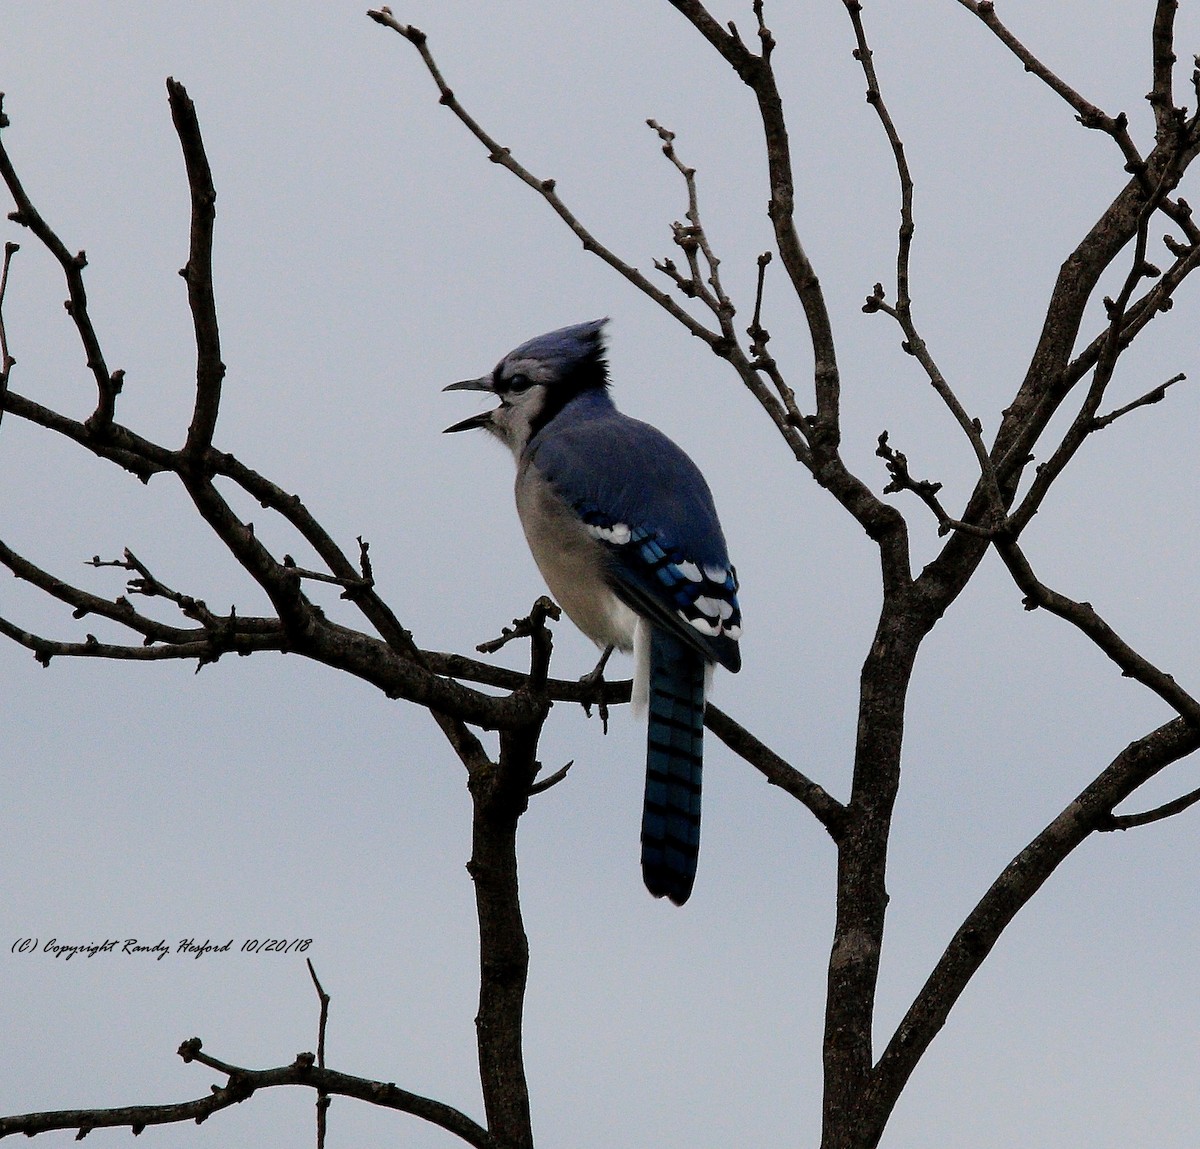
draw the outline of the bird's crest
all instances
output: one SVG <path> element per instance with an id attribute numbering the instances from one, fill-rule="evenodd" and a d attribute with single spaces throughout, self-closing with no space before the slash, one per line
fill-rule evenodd
<path id="1" fill-rule="evenodd" d="M 511 351 L 502 362 L 532 360 L 545 364 L 560 378 L 591 366 L 599 367 L 607 376 L 604 356 L 603 330 L 609 319 L 601 318 L 596 320 L 564 327 L 533 338 Z"/>

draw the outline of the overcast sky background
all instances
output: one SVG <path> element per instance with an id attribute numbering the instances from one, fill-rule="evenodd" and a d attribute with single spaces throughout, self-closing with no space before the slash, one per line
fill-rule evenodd
<path id="1" fill-rule="evenodd" d="M 71 250 L 86 249 L 91 310 L 111 366 L 127 371 L 118 419 L 173 447 L 189 420 L 194 363 L 184 289 L 188 193 L 162 81 L 174 75 L 195 99 L 218 191 L 216 283 L 228 377 L 216 443 L 299 495 L 348 551 L 365 535 L 381 590 L 424 647 L 471 652 L 542 593 L 511 504 L 511 460 L 483 436 L 440 436 L 478 404 L 441 386 L 486 371 L 517 342 L 560 325 L 608 314 L 616 401 L 677 439 L 707 472 L 744 587 L 744 672 L 718 676 L 717 702 L 840 798 L 847 794 L 859 671 L 879 605 L 876 550 L 794 462 L 729 370 L 592 257 L 529 190 L 493 164 L 444 107 L 411 45 L 366 19 L 361 3 L 0 2 L 0 69 L 9 149 L 30 194 Z M 203 1095 L 218 1076 L 174 1054 L 194 1034 L 215 1057 L 261 1069 L 316 1047 L 317 1003 L 300 955 L 59 958 L 12 953 L 15 943 L 302 938 L 332 999 L 328 1064 L 432 1096 L 483 1119 L 474 1064 L 476 952 L 465 775 L 425 713 L 334 672 L 271 653 L 209 666 L 36 662 L 26 651 L 0 644 L 0 756 L 7 797 L 0 815 L 0 1112 L 176 1101 Z M 575 759 L 569 781 L 536 800 L 521 826 L 522 891 L 532 951 L 526 1036 L 536 1135 L 545 1147 L 813 1145 L 819 1130 L 821 1025 L 835 852 L 810 815 L 709 738 L 700 878 L 684 910 L 649 898 L 637 870 L 644 732 L 622 711 L 608 736 L 565 705 L 553 712 L 541 749 L 548 768 Z M 1200 814 L 1086 843 L 1012 924 L 912 1079 L 883 1145 L 1189 1146 L 1200 1123 L 1197 887 Z M 685 208 L 684 190 L 643 121 L 658 118 L 699 173 L 702 209 L 728 287 L 749 322 L 756 255 L 770 244 L 756 114 L 748 92 L 667 3 L 479 4 L 406 4 L 461 100 L 610 246 L 648 272 Z M 917 180 L 914 311 L 935 357 L 989 437 L 1021 378 L 1057 267 L 1126 178 L 1113 141 L 1085 130 L 957 2 L 865 5 L 879 75 Z M 959 922 L 1004 864 L 1125 745 L 1169 716 L 1062 622 L 1029 613 L 992 558 L 923 649 L 909 708 L 903 792 L 897 809 L 879 1023 L 882 1045 Z M 881 429 L 957 507 L 972 481 L 972 455 L 884 317 L 860 312 L 873 283 L 893 278 L 898 189 L 887 144 L 867 104 L 842 3 L 767 4 L 797 166 L 799 227 L 828 296 L 842 361 L 847 461 L 879 491 L 887 478 L 873 451 Z M 1025 538 L 1043 580 L 1094 605 L 1132 643 L 1193 690 L 1200 680 L 1194 382 L 1093 440 Z M 121 572 L 82 565 L 130 548 L 165 582 L 227 611 L 262 612 L 267 604 L 163 477 L 148 486 L 9 416 L 0 430 L 0 536 L 32 560 L 103 595 L 122 593 Z M 1140 145 L 1149 142 L 1149 2 L 1007 0 L 1001 14 L 1034 51 L 1109 113 L 1127 110 Z M 95 402 L 53 263 L 26 232 L 5 221 L 2 237 L 21 242 L 4 307 L 17 391 L 82 418 Z M 151 1146 L 294 1145 L 312 1136 L 312 1094 L 275 1090 L 196 1126 L 148 1129 Z M 1114 407 L 1181 370 L 1200 380 L 1194 283 L 1120 367 Z M 336 1098 L 329 1143 L 448 1147 L 455 1139 L 414 1119 Z M 808 343 L 776 263 L 763 316 L 791 383 L 809 395 Z M 0 613 L 55 638 L 117 634 L 0 578 Z M 582 675 L 594 652 L 565 622 L 556 635 L 556 673 Z M 1200 784 L 1200 768 L 1185 762 L 1137 799 L 1139 810 Z M 1184 3 L 1179 18 L 1180 89 L 1200 44 L 1200 4 Z M 904 496 L 918 566 L 939 547 L 930 519 Z M 261 536 L 306 562 L 301 545 L 243 501 Z M 751 34 L 749 3 L 713 5 Z"/>

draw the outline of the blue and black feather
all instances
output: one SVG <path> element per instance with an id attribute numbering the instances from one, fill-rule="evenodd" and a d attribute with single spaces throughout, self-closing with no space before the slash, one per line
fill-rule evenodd
<path id="1" fill-rule="evenodd" d="M 607 554 L 606 580 L 615 594 L 649 624 L 649 655 L 647 768 L 642 830 L 642 869 L 649 892 L 682 905 L 689 897 L 695 877 L 699 844 L 705 689 L 708 665 L 715 662 L 735 672 L 740 668 L 738 585 L 707 484 L 690 458 L 657 429 L 618 413 L 603 388 L 578 393 L 553 421 L 553 435 L 535 434 L 525 453 L 576 512 Z"/>
<path id="2" fill-rule="evenodd" d="M 656 897 L 666 896 L 678 906 L 688 901 L 695 878 L 699 853 L 706 660 L 672 634 L 654 627 L 650 636 L 650 655 L 646 781 L 641 835 L 643 879 L 649 891 Z"/>

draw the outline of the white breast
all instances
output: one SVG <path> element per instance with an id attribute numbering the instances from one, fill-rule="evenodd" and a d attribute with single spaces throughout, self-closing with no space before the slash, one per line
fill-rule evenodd
<path id="1" fill-rule="evenodd" d="M 632 649 L 638 616 L 616 597 L 603 579 L 604 548 L 602 544 L 589 534 L 585 526 L 534 467 L 518 469 L 515 491 L 517 510 L 533 557 L 552 595 L 579 629 L 601 647 L 614 646 L 625 653 Z"/>

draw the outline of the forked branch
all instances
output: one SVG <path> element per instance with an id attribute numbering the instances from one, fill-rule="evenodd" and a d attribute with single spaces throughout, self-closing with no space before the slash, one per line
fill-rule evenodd
<path id="1" fill-rule="evenodd" d="M 806 438 L 808 424 L 800 421 L 780 396 L 791 392 L 775 392 L 763 379 L 761 365 L 746 354 L 731 333 L 732 309 L 727 312 L 727 322 L 714 330 L 703 325 L 667 293 L 658 288 L 637 269 L 600 242 L 558 195 L 556 180 L 538 178 L 514 157 L 510 149 L 498 143 L 464 107 L 445 79 L 428 46 L 426 34 L 411 24 L 400 23 L 387 7 L 367 11 L 373 21 L 396 32 L 415 47 L 440 94 L 440 100 L 487 150 L 489 159 L 509 171 L 538 194 L 581 241 L 586 251 L 595 255 L 663 309 L 732 366 L 771 419 L 797 460 L 811 467 L 811 457 Z M 683 239 L 700 250 L 695 225 Z M 671 278 L 678 288 L 693 283 L 693 279 L 676 275 Z M 727 309 L 716 294 L 718 315 Z"/>
<path id="2" fill-rule="evenodd" d="M 868 1110 L 882 1108 L 884 1120 L 924 1052 L 941 1028 L 970 980 L 991 951 L 1005 928 L 1065 859 L 1093 832 L 1113 828 L 1112 810 L 1163 769 L 1200 749 L 1200 728 L 1179 717 L 1131 743 L 1004 870 L 962 924 L 893 1035 L 872 1074 Z"/>
<path id="3" fill-rule="evenodd" d="M 169 1104 L 39 1112 L 0 1118 L 0 1138 L 19 1133 L 28 1138 L 48 1131 L 76 1129 L 78 1141 L 94 1129 L 123 1127 L 138 1135 L 150 1126 L 186 1122 L 202 1123 L 214 1114 L 250 1099 L 256 1092 L 282 1086 L 307 1086 L 321 1093 L 359 1099 L 384 1108 L 411 1114 L 452 1134 L 476 1149 L 501 1149 L 498 1143 L 481 1127 L 457 1109 L 390 1084 L 345 1074 L 318 1066 L 312 1053 L 300 1053 L 290 1065 L 264 1070 L 255 1070 L 229 1064 L 203 1053 L 200 1038 L 190 1038 L 179 1047 L 179 1056 L 186 1062 L 201 1063 L 226 1077 L 226 1081 L 195 1100 Z"/>

